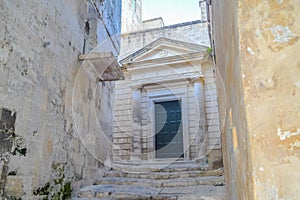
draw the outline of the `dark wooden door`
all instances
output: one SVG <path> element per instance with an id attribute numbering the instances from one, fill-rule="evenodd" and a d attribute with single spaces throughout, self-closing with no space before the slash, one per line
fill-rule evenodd
<path id="1" fill-rule="evenodd" d="M 184 156 L 183 151 L 183 137 L 182 130 L 181 109 L 180 102 L 176 100 L 176 101 L 161 102 L 155 103 L 155 146 L 156 158 L 178 158 Z"/>

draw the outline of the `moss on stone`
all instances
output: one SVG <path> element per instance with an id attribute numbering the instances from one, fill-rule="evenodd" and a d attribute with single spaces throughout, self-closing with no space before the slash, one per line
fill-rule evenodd
<path id="1" fill-rule="evenodd" d="M 36 195 L 49 195 L 50 191 L 50 183 L 49 182 L 45 184 L 46 185 L 33 191 L 33 194 Z"/>
<path id="2" fill-rule="evenodd" d="M 60 200 L 71 199 L 71 195 L 72 191 L 71 182 L 67 181 L 66 183 L 65 178 L 65 176 L 63 172 L 64 170 L 64 166 L 63 168 L 59 168 L 57 169 L 58 173 L 59 174 L 57 178 L 53 179 L 47 183 L 44 187 L 40 188 L 39 188 L 32 193 L 35 195 L 47 195 L 48 198 L 52 200 Z"/>
<path id="3" fill-rule="evenodd" d="M 212 52 L 212 49 L 209 47 L 208 49 L 207 47 L 207 52 L 210 56 Z"/>
<path id="4" fill-rule="evenodd" d="M 62 188 L 62 199 L 66 199 L 71 198 L 71 195 L 72 191 L 71 182 L 66 182 Z"/>

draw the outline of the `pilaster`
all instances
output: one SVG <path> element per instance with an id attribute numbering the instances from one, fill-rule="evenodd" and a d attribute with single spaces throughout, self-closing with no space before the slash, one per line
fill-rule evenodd
<path id="1" fill-rule="evenodd" d="M 207 151 L 208 139 L 207 130 L 206 119 L 205 104 L 204 83 L 204 78 L 200 77 L 202 78 L 195 79 L 194 82 L 194 90 L 196 98 L 197 107 L 198 113 L 198 124 L 196 138 L 196 151 L 197 155 L 196 160 L 200 162 L 206 162 L 207 158 Z"/>

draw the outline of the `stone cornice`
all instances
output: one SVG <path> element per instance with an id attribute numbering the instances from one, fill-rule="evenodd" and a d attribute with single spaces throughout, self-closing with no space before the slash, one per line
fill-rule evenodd
<path id="1" fill-rule="evenodd" d="M 148 44 L 142 48 L 134 52 L 122 59 L 120 61 L 121 64 L 125 64 L 134 62 L 139 58 L 146 55 L 152 51 L 156 49 L 164 49 L 168 50 L 170 48 L 176 48 L 179 50 L 184 50 L 189 52 L 187 53 L 201 52 L 205 52 L 207 51 L 207 47 L 201 45 L 185 42 L 162 37 Z"/>
<path id="2" fill-rule="evenodd" d="M 203 75 L 201 74 L 196 74 L 192 75 L 184 77 L 179 77 L 171 78 L 166 80 L 162 79 L 158 80 L 145 80 L 141 82 L 132 82 L 134 83 L 129 86 L 132 88 L 144 88 L 150 86 L 161 85 L 174 83 L 185 82 L 190 82 L 190 83 L 194 81 L 195 80 L 203 80 Z"/>
<path id="3" fill-rule="evenodd" d="M 197 21 L 186 22 L 172 25 L 160 27 L 158 28 L 152 28 L 144 30 L 137 31 L 125 33 L 121 34 L 122 37 L 124 37 L 132 35 L 141 34 L 147 32 L 159 31 L 165 29 L 170 29 L 179 27 L 188 26 L 195 24 L 206 24 L 207 22 L 208 21 L 195 20 Z"/>
<path id="4" fill-rule="evenodd" d="M 128 63 L 122 65 L 122 69 L 130 71 L 133 70 L 140 70 L 153 67 L 157 67 L 163 65 L 177 64 L 184 63 L 188 63 L 197 61 L 197 63 L 200 63 L 211 62 L 210 58 L 208 57 L 206 52 L 194 52 L 196 53 L 191 53 L 180 55 L 166 57 L 148 60 Z"/>

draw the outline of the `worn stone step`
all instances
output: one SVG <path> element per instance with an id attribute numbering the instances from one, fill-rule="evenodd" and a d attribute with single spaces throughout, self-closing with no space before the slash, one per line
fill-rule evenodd
<path id="1" fill-rule="evenodd" d="M 161 188 L 146 187 L 134 186 L 128 186 L 106 185 L 102 185 L 100 186 L 89 186 L 81 189 L 77 196 L 72 200 L 114 200 L 162 200 L 221 200 L 225 200 L 225 186 L 193 186 L 183 187 Z"/>
<path id="2" fill-rule="evenodd" d="M 226 198 L 226 189 L 224 185 L 222 186 L 201 185 L 200 185 L 196 186 L 178 187 L 171 187 L 163 188 L 160 194 L 164 195 L 169 194 L 175 195 L 177 198 L 177 200 L 225 200 Z"/>
<path id="3" fill-rule="evenodd" d="M 143 173 L 152 172 L 173 172 L 194 171 L 208 171 L 208 165 L 201 165 L 196 163 L 186 162 L 177 162 L 173 163 L 116 163 L 112 165 L 112 168 L 117 171 L 128 172 L 139 172 Z"/>
<path id="4" fill-rule="evenodd" d="M 169 187 L 184 186 L 205 185 L 219 185 L 224 183 L 224 179 L 223 176 L 207 176 L 203 177 L 183 178 L 169 179 L 155 180 L 142 178 L 110 177 L 101 178 L 101 179 L 95 181 L 95 185 L 129 185 L 142 186 L 163 187 Z"/>
<path id="5" fill-rule="evenodd" d="M 190 178 L 206 176 L 222 176 L 223 174 L 223 169 L 217 169 L 219 170 L 201 171 L 193 171 L 173 172 L 147 172 L 143 173 L 139 172 L 124 172 L 112 170 L 113 171 L 107 171 L 104 173 L 104 177 L 117 177 L 136 178 L 150 179 L 159 180 L 166 179 L 185 178 Z"/>
<path id="6" fill-rule="evenodd" d="M 137 199 L 167 199 L 165 200 L 172 199 L 176 199 L 173 195 L 169 194 L 165 194 L 159 195 L 159 194 L 162 189 L 158 188 L 150 187 L 146 187 L 127 185 L 128 186 L 122 185 L 96 185 L 92 186 L 89 186 L 81 189 L 77 197 L 82 198 L 88 198 L 93 199 L 91 198 L 100 199 L 126 199 L 130 200 Z"/>

